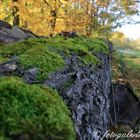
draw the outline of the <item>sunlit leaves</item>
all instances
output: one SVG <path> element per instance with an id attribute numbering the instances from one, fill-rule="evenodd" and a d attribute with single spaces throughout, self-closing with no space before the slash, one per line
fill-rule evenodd
<path id="1" fill-rule="evenodd" d="M 13 23 L 12 7 L 15 6 L 20 10 L 18 10 L 18 14 L 20 17 L 20 26 L 28 29 L 40 35 L 47 35 L 51 33 L 56 34 L 57 32 L 66 31 L 76 31 L 82 34 L 90 35 L 92 34 L 96 34 L 100 35 L 106 33 L 106 34 L 111 31 L 111 29 L 121 25 L 124 18 L 125 20 L 128 15 L 133 15 L 137 13 L 138 13 L 138 5 L 136 1 L 132 0 L 116 0 L 118 1 L 110 0 L 27 0 L 18 0 L 15 2 L 10 1 L 12 0 L 0 0 L 0 19 L 2 19 L 6 20 L 11 23 Z"/>

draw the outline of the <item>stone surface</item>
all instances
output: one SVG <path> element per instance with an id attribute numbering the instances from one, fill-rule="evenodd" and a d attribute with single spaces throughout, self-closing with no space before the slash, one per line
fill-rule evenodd
<path id="1" fill-rule="evenodd" d="M 24 30 L 16 26 L 12 26 L 6 22 L 0 20 L 0 44 L 4 44 L 11 43 L 27 39 L 28 38 L 36 37 L 36 35 L 35 35 L 29 31 Z"/>
<path id="2" fill-rule="evenodd" d="M 129 83 L 125 83 L 115 82 L 112 86 L 112 93 L 110 98 L 111 100 L 111 112 L 114 125 L 115 124 L 119 124 L 128 125 L 132 127 L 136 124 L 137 120 L 138 122 L 140 118 L 140 102 L 139 98 L 135 95 L 131 86 Z M 113 99 L 115 100 L 112 100 Z"/>
<path id="3" fill-rule="evenodd" d="M 48 85 L 58 90 L 60 94 L 63 98 L 65 102 L 68 106 L 72 113 L 72 117 L 74 121 L 75 126 L 77 133 L 77 139 L 82 140 L 100 140 L 100 137 L 99 137 L 95 135 L 96 131 L 101 132 L 102 135 L 108 128 L 108 126 L 110 118 L 109 110 L 110 104 L 109 97 L 111 81 L 110 59 L 108 55 L 100 54 L 98 54 L 98 59 L 99 57 L 101 61 L 101 65 L 98 69 L 93 69 L 93 67 L 87 66 L 80 66 L 76 56 L 71 58 L 67 59 L 67 65 L 64 70 L 49 75 L 48 79 L 46 80 L 44 84 L 48 86 Z"/>
<path id="4" fill-rule="evenodd" d="M 22 77 L 26 82 L 30 84 L 36 83 L 39 81 L 35 79 L 37 79 L 38 69 L 39 68 L 34 68 L 24 71 L 24 73 Z"/>
<path id="5" fill-rule="evenodd" d="M 18 65 L 18 58 L 16 57 L 12 57 L 11 60 L 8 61 L 4 63 L 0 64 L 0 76 L 6 76 L 13 75 L 18 72 L 18 68 L 19 70 Z"/>

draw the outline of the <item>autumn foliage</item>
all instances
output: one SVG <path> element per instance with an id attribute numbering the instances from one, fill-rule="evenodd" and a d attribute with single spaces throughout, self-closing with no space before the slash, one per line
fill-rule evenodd
<path id="1" fill-rule="evenodd" d="M 17 25 L 19 25 L 24 28 L 31 30 L 35 33 L 41 35 L 47 35 L 51 33 L 56 34 L 57 32 L 66 31 L 75 31 L 81 33 L 81 34 L 90 35 L 94 33 L 94 35 L 97 35 L 105 33 L 108 34 L 111 30 L 111 29 L 116 27 L 120 25 L 122 21 L 122 20 L 119 19 L 123 19 L 134 14 L 138 13 L 138 2 L 133 0 L 116 0 L 118 1 L 110 0 L 0 0 L 0 19 L 5 20 L 12 24 Z"/>

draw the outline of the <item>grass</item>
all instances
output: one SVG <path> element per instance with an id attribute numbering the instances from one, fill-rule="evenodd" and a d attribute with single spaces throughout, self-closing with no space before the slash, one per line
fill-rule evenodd
<path id="1" fill-rule="evenodd" d="M 134 89 L 135 93 L 139 96 L 140 96 L 140 51 L 133 51 L 133 49 L 131 53 L 131 49 L 129 53 L 128 50 L 126 54 L 124 50 L 124 52 L 119 52 L 119 56 L 121 60 L 121 62 L 122 60 L 125 66 L 125 70 L 126 74 L 125 75 L 128 81 L 130 82 Z"/>
<path id="2" fill-rule="evenodd" d="M 119 50 L 115 52 L 114 52 L 113 56 L 114 58 L 112 63 L 113 75 L 114 80 L 116 80 L 120 78 L 127 80 L 132 86 L 134 90 L 134 93 L 138 96 L 140 96 L 140 51 L 136 51 L 136 54 L 133 50 L 129 52 L 127 49 L 127 51 L 125 50 L 121 51 Z M 127 133 L 133 128 L 131 128 L 128 126 L 122 125 L 118 125 L 118 129 L 117 127 L 116 130 L 119 134 L 119 132 L 123 133 Z M 130 138 L 120 138 L 123 140 L 127 140 Z"/>
<path id="3" fill-rule="evenodd" d="M 117 80 L 117 79 L 125 77 L 126 73 L 126 69 L 124 63 L 123 59 L 122 61 L 122 56 L 116 52 L 113 53 L 112 68 L 112 80 Z"/>
<path id="4" fill-rule="evenodd" d="M 128 72 L 127 77 L 127 78 L 130 82 L 134 88 L 135 94 L 136 92 L 139 97 L 140 95 L 140 63 L 137 62 L 140 62 L 140 58 L 134 59 L 136 58 L 132 59 L 134 58 L 124 58 L 125 63 L 127 70 L 127 74 Z"/>

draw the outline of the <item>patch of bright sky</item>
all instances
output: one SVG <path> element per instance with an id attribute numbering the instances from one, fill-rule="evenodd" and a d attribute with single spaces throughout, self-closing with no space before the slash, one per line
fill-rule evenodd
<path id="1" fill-rule="evenodd" d="M 132 19 L 137 22 L 139 22 L 138 24 L 126 24 L 121 27 L 122 28 L 118 28 L 115 30 L 123 32 L 126 36 L 127 37 L 131 39 L 135 39 L 133 40 L 140 38 L 140 18 L 139 16 L 134 16 Z"/>

